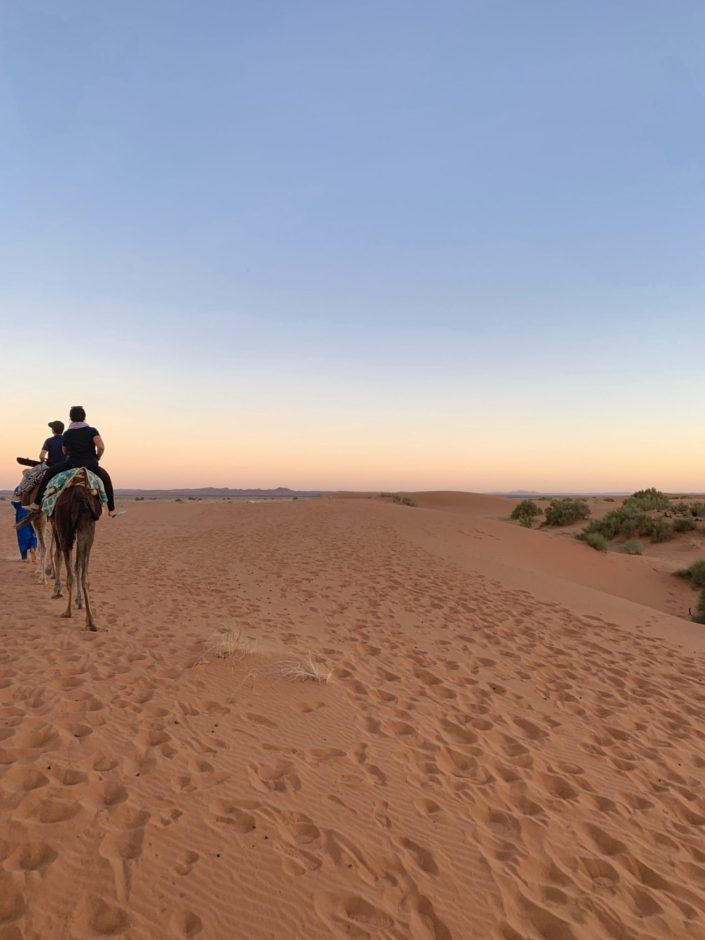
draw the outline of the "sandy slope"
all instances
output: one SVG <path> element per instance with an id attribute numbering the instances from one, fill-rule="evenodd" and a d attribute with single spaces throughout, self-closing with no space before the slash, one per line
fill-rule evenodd
<path id="1" fill-rule="evenodd" d="M 99 523 L 92 581 L 98 635 L 58 616 L 58 604 L 13 557 L 13 532 L 3 528 L 0 682 L 0 940 L 92 938 L 340 938 L 482 940 L 705 937 L 705 630 L 667 614 L 695 597 L 650 559 L 598 555 L 571 540 L 509 526 L 492 498 L 423 494 L 417 510 L 365 498 L 272 504 L 138 503 L 123 518 Z M 333 671 L 329 684 L 293 683 L 281 678 L 281 664 L 310 654 Z M 240 627 L 253 651 L 221 662 L 213 655 L 211 633 L 223 622 Z"/>

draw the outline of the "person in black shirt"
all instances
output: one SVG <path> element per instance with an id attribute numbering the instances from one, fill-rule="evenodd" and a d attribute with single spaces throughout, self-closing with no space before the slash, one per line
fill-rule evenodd
<path id="1" fill-rule="evenodd" d="M 70 410 L 71 423 L 63 435 L 62 447 L 65 458 L 64 462 L 50 469 L 42 481 L 33 504 L 29 508 L 34 511 L 39 509 L 49 481 L 60 472 L 74 468 L 85 467 L 98 475 L 103 482 L 108 500 L 108 512 L 111 517 L 115 517 L 114 493 L 111 478 L 105 469 L 99 466 L 99 460 L 105 450 L 105 446 L 97 429 L 88 425 L 85 419 L 85 411 L 82 406 L 73 406 Z"/>
<path id="2" fill-rule="evenodd" d="M 65 458 L 62 448 L 63 439 L 64 423 L 58 420 L 49 422 L 48 426 L 52 429 L 53 433 L 52 437 L 46 439 L 43 445 L 38 459 L 46 464 L 50 469 L 64 462 Z"/>

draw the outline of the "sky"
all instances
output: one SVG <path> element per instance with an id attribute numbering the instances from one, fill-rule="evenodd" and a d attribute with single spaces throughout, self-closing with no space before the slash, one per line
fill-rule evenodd
<path id="1" fill-rule="evenodd" d="M 383 489 L 627 491 L 653 485 L 666 490 L 705 491 L 705 56 L 705 6 L 698 0 L 594 0 L 590 3 L 538 0 L 373 0 L 265 0 L 0 2 L 0 325 L 2 329 L 0 487 L 15 486 L 18 455 L 36 456 L 52 421 L 81 403 L 107 444 L 103 462 L 118 487 L 202 486 Z"/>

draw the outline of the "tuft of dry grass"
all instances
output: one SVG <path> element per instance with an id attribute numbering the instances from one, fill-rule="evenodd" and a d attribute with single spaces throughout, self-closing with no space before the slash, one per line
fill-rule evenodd
<path id="1" fill-rule="evenodd" d="M 314 661 L 310 652 L 306 660 L 292 661 L 281 664 L 280 673 L 282 677 L 291 681 L 310 681 L 323 684 L 327 684 L 333 671 L 325 669 Z"/>
<path id="2" fill-rule="evenodd" d="M 242 634 L 241 630 L 225 625 L 220 625 L 215 628 L 209 639 L 209 645 L 202 657 L 193 663 L 193 667 L 206 665 L 214 659 L 233 659 L 238 662 L 254 652 L 254 647 Z"/>
<path id="3" fill-rule="evenodd" d="M 228 626 L 220 626 L 213 632 L 209 653 L 219 659 L 226 659 L 234 657 L 241 657 L 252 651 L 247 641 L 242 636 L 241 631 Z"/>

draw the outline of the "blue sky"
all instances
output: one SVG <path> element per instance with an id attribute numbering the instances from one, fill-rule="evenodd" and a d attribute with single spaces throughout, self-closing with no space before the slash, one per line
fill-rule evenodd
<path id="1" fill-rule="evenodd" d="M 157 453 L 131 453 L 129 426 L 147 420 L 162 447 L 175 410 L 199 426 L 195 448 L 202 455 L 210 437 L 224 433 L 239 439 L 215 475 L 195 453 L 177 455 L 164 484 L 222 482 L 250 486 L 275 480 L 313 486 L 566 487 L 695 486 L 702 473 L 705 445 L 692 438 L 701 414 L 705 228 L 705 7 L 698 3 L 330 2 L 3 3 L 0 21 L 0 238 L 0 314 L 6 334 L 26 323 L 33 328 L 38 368 L 53 384 L 17 394 L 23 373 L 16 361 L 6 372 L 2 394 L 31 440 L 77 400 L 123 449 L 113 454 L 127 486 L 160 479 Z M 606 432 L 626 444 L 618 463 L 589 477 L 584 457 L 600 448 Z M 659 427 L 671 442 L 653 481 L 638 476 Z M 549 428 L 566 428 L 566 445 L 540 460 L 526 449 Z M 261 459 L 242 466 L 242 447 L 262 449 Z M 351 453 L 368 459 L 351 471 Z M 301 441 L 290 438 L 293 416 Z"/>

